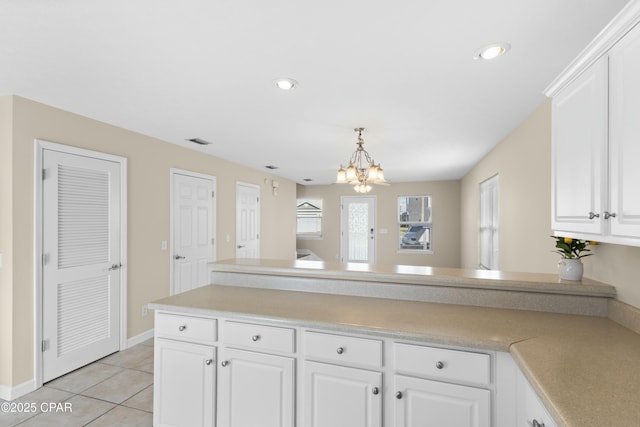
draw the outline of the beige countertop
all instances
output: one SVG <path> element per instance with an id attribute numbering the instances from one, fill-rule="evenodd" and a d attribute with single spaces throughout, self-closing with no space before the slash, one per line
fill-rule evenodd
<path id="1" fill-rule="evenodd" d="M 250 274 L 270 275 L 358 281 L 381 282 L 415 285 L 423 285 L 496 290 L 517 290 L 529 292 L 538 292 L 577 295 L 616 297 L 615 287 L 586 278 L 579 282 L 565 281 L 559 280 L 557 274 L 507 272 L 491 270 L 467 269 L 401 265 L 385 265 L 354 263 L 334 263 L 321 261 L 257 259 L 231 259 L 209 263 L 210 271 Z"/>
<path id="2" fill-rule="evenodd" d="M 149 308 L 192 314 L 246 318 L 343 331 L 372 332 L 386 336 L 448 345 L 510 352 L 559 424 L 571 426 L 640 426 L 640 336 L 607 318 L 422 302 L 229 286 L 211 285 L 153 302 Z"/>

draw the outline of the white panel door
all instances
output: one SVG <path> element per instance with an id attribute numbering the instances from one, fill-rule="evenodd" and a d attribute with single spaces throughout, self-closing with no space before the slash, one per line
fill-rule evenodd
<path id="1" fill-rule="evenodd" d="M 613 237 L 640 237 L 640 169 L 637 164 L 640 157 L 640 27 L 637 26 L 632 30 L 610 51 L 610 201 L 609 211 L 605 215 L 610 223 L 610 232 Z"/>
<path id="2" fill-rule="evenodd" d="M 43 158 L 44 177 L 43 186 L 43 269 L 42 295 L 43 381 L 45 382 L 119 350 L 121 259 L 120 247 L 121 207 L 120 193 L 121 163 L 44 149 Z"/>
<path id="3" fill-rule="evenodd" d="M 173 211 L 173 275 L 174 279 L 173 288 L 173 295 L 205 285 L 209 283 L 208 263 L 214 261 L 214 228 L 213 224 L 214 212 L 214 183 L 212 179 L 186 175 L 179 173 L 173 173 Z"/>
<path id="4" fill-rule="evenodd" d="M 260 187 L 248 184 L 237 183 L 236 202 L 236 258 L 260 258 Z"/>
<path id="5" fill-rule="evenodd" d="M 376 259 L 375 248 L 375 212 L 376 198 L 369 196 L 342 197 L 341 230 L 341 262 L 346 263 L 375 263 Z"/>
<path id="6" fill-rule="evenodd" d="M 417 378 L 395 375 L 394 380 L 395 406 L 395 427 L 490 427 L 491 413 L 490 394 L 489 390 L 445 383 Z"/>
<path id="7" fill-rule="evenodd" d="M 171 340 L 156 338 L 154 348 L 154 389 L 153 393 L 154 405 L 153 413 L 155 426 L 211 427 L 215 425 L 215 381 L 216 377 L 215 356 L 215 348 L 213 347 Z"/>
<path id="8" fill-rule="evenodd" d="M 303 361 L 304 372 L 303 425 L 307 427 L 382 427 L 382 373 L 378 372 L 309 361 Z"/>
<path id="9" fill-rule="evenodd" d="M 228 427 L 294 427 L 295 382 L 294 373 L 295 360 L 292 358 L 225 348 L 220 358 L 219 371 L 219 393 L 218 425 Z"/>
<path id="10" fill-rule="evenodd" d="M 608 86 L 607 58 L 605 56 L 553 99 L 552 146 L 552 229 L 559 231 L 578 232 L 599 234 L 603 232 L 603 210 L 606 181 L 606 164 L 608 132 L 607 122 L 608 108 L 607 102 Z"/>

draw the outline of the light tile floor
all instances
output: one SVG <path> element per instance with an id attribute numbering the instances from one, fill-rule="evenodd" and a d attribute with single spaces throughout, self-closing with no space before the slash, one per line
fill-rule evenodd
<path id="1" fill-rule="evenodd" d="M 0 427 L 89 426 L 93 427 L 112 426 L 152 426 L 153 390 L 153 339 L 120 352 L 115 353 L 45 384 L 42 388 L 11 402 L 16 410 L 28 403 L 30 408 L 35 408 L 36 412 L 8 413 L 0 410 Z M 64 411 L 65 405 L 72 411 Z M 0 404 L 6 403 L 0 399 Z"/>

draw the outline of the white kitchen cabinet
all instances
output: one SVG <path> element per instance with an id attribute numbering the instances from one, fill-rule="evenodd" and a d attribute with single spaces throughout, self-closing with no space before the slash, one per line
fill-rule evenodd
<path id="1" fill-rule="evenodd" d="M 283 328 L 259 324 L 239 322 L 227 320 L 221 323 L 221 346 L 218 368 L 218 425 L 228 427 L 293 427 L 295 423 L 295 358 L 285 354 L 292 354 L 295 349 L 295 330 L 291 328 Z"/>
<path id="2" fill-rule="evenodd" d="M 310 361 L 303 361 L 303 391 L 304 395 L 303 406 L 304 418 L 303 425 L 310 427 L 382 427 L 382 373 L 373 371 Z"/>
<path id="3" fill-rule="evenodd" d="M 516 414 L 517 420 L 516 427 L 557 427 L 557 425 L 553 420 L 522 372 L 517 369 L 516 378 Z"/>
<path id="4" fill-rule="evenodd" d="M 552 104 L 552 226 L 553 230 L 599 235 L 603 233 L 603 201 L 606 183 L 606 172 L 608 119 L 607 104 L 608 82 L 608 64 L 606 56 L 591 67 L 553 99 Z"/>
<path id="5" fill-rule="evenodd" d="M 640 26 L 636 26 L 612 48 L 609 54 L 610 68 L 610 83 L 609 99 L 610 105 L 609 174 L 611 190 L 608 211 L 610 226 L 610 234 L 615 238 L 640 238 L 640 169 L 637 164 L 640 157 Z"/>
<path id="6" fill-rule="evenodd" d="M 489 427 L 491 419 L 490 391 L 486 389 L 446 383 L 419 378 L 394 375 L 395 421 L 395 427 Z"/>
<path id="7" fill-rule="evenodd" d="M 154 426 L 211 427 L 215 425 L 215 396 L 216 386 L 215 347 L 162 338 L 156 338 L 154 344 Z"/>
<path id="8" fill-rule="evenodd" d="M 555 234 L 605 242 L 640 246 L 640 171 L 636 164 L 640 154 L 640 66 L 640 26 L 636 26 L 612 46 L 610 50 L 553 97 L 552 136 L 552 226 Z"/>

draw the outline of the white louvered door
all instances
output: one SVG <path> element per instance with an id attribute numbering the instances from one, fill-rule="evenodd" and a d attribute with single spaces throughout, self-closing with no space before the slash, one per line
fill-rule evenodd
<path id="1" fill-rule="evenodd" d="M 44 150 L 43 161 L 44 172 L 43 191 L 43 287 L 42 291 L 43 383 L 119 350 L 121 257 L 120 248 L 121 207 L 120 196 L 120 163 L 50 150 Z"/>

